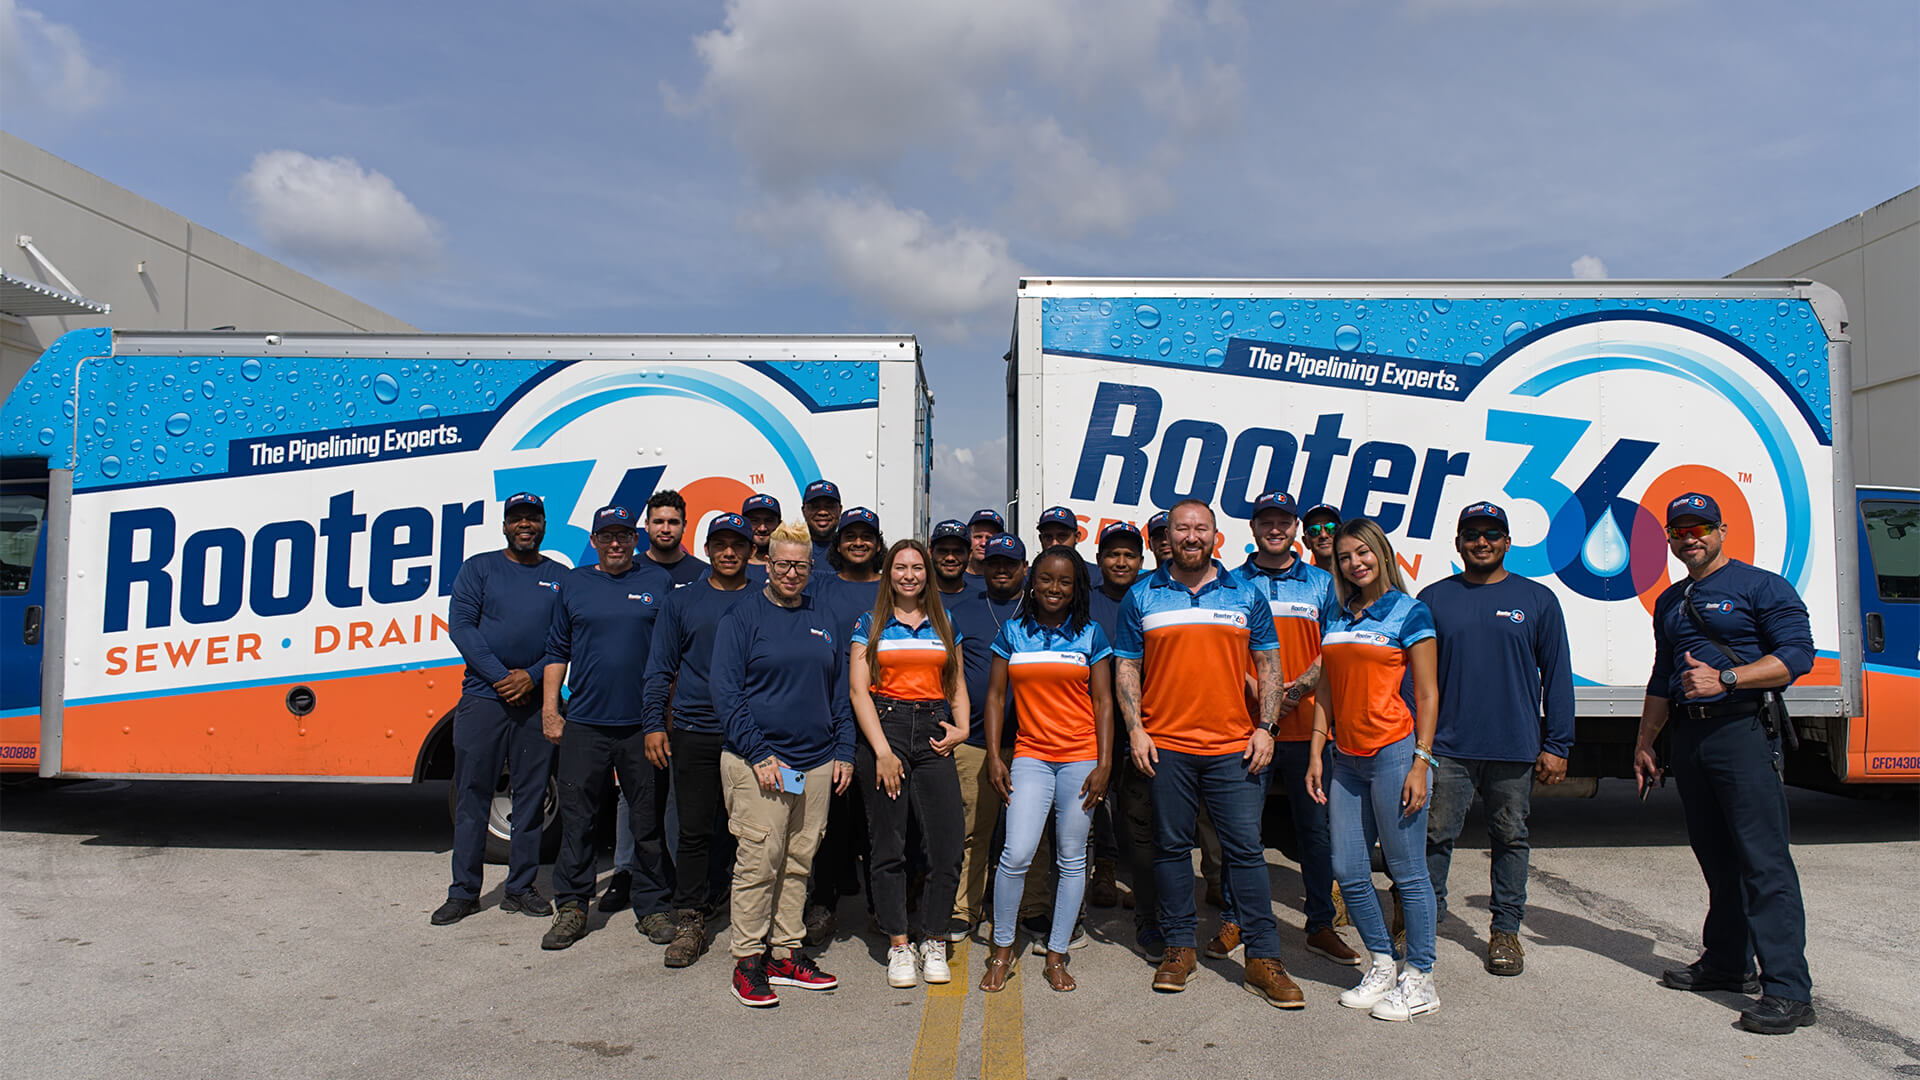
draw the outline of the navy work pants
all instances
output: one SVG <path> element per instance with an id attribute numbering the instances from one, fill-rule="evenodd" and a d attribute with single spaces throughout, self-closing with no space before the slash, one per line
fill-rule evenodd
<path id="1" fill-rule="evenodd" d="M 477 901 L 482 887 L 488 821 L 497 783 L 504 770 L 508 775 L 512 802 L 507 894 L 521 893 L 534 887 L 542 846 L 542 805 L 554 760 L 554 747 L 542 734 L 539 701 L 517 706 L 484 696 L 462 695 L 453 718 L 454 835 L 451 855 L 452 879 L 448 899 Z"/>
<path id="2" fill-rule="evenodd" d="M 612 804 L 610 786 L 616 773 L 628 806 L 630 826 L 635 840 L 635 867 L 630 896 L 636 918 L 672 910 L 673 873 L 664 838 L 666 783 L 645 755 L 643 725 L 598 725 L 568 721 L 563 730 L 556 763 L 560 794 L 561 847 L 552 872 L 555 902 L 591 903 L 595 886 L 596 841 L 601 810 Z"/>

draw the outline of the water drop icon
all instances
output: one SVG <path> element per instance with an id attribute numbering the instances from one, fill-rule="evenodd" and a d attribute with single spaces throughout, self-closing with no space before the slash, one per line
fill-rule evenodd
<path id="1" fill-rule="evenodd" d="M 179 412 L 169 416 L 165 422 L 165 429 L 169 434 L 177 437 L 185 434 L 191 425 L 191 418 L 187 413 Z"/>
<path id="2" fill-rule="evenodd" d="M 1451 305 L 1451 301 L 1447 299 L 1441 298 L 1432 301 L 1432 308 L 1436 313 L 1445 314 L 1450 311 Z"/>
<path id="3" fill-rule="evenodd" d="M 1135 317 L 1140 326 L 1147 329 L 1153 329 L 1159 325 L 1162 317 L 1157 308 L 1146 304 L 1141 304 L 1136 308 Z"/>
<path id="4" fill-rule="evenodd" d="M 1269 313 L 1267 320 L 1271 328 L 1278 329 L 1283 328 L 1286 322 L 1286 317 L 1285 313 L 1277 310 Z"/>
<path id="5" fill-rule="evenodd" d="M 418 409 L 418 415 L 422 418 L 429 418 L 436 417 L 440 414 L 437 406 L 430 404 L 421 404 Z"/>
<path id="6" fill-rule="evenodd" d="M 1338 349 L 1344 351 L 1352 351 L 1358 348 L 1361 342 L 1361 334 L 1357 327 L 1350 324 L 1343 324 L 1335 330 L 1335 344 Z"/>
<path id="7" fill-rule="evenodd" d="M 1628 541 L 1616 521 L 1612 510 L 1608 509 L 1590 531 L 1581 551 L 1582 562 L 1597 577 L 1606 578 L 1615 575 L 1627 566 L 1629 558 Z"/>
<path id="8" fill-rule="evenodd" d="M 376 398 L 382 403 L 391 404 L 395 402 L 399 395 L 399 389 L 397 383 L 392 376 L 382 373 L 375 377 L 373 384 L 373 391 Z"/>
<path id="9" fill-rule="evenodd" d="M 121 473 L 122 463 L 118 457 L 109 455 L 103 458 L 100 463 L 100 471 L 103 476 L 110 479 L 115 478 Z"/>
<path id="10" fill-rule="evenodd" d="M 1509 324 L 1505 330 L 1505 343 L 1511 344 L 1527 333 L 1529 328 L 1525 321 L 1516 321 Z"/>
<path id="11" fill-rule="evenodd" d="M 253 358 L 249 358 L 242 361 L 240 368 L 240 372 L 243 378 L 248 381 L 256 381 L 261 377 L 262 367 L 260 360 Z"/>

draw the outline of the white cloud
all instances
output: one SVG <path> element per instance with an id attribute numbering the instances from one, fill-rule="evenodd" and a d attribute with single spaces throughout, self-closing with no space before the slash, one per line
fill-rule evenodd
<path id="1" fill-rule="evenodd" d="M 971 446 L 954 446 L 939 436 L 938 414 L 936 413 L 936 447 L 933 466 L 932 501 L 932 519 L 936 521 L 952 518 L 967 520 L 974 510 L 985 507 L 1005 511 L 1007 495 L 1006 468 L 1006 440 L 1004 436 Z"/>
<path id="2" fill-rule="evenodd" d="M 14 0 L 0 0 L 0 90 L 11 107 L 34 106 L 67 113 L 83 112 L 100 105 L 109 97 L 113 82 L 111 76 L 92 61 L 83 42 L 71 26 L 50 21 L 39 11 L 19 5 Z"/>
<path id="3" fill-rule="evenodd" d="M 1584 254 L 1571 262 L 1571 270 L 1574 278 L 1584 280 L 1603 280 L 1609 278 L 1608 270 L 1602 259 L 1590 254 Z"/>
<path id="4" fill-rule="evenodd" d="M 992 231 L 959 224 L 937 225 L 922 211 L 900 208 L 876 193 L 847 198 L 815 192 L 790 200 L 774 202 L 747 218 L 765 236 L 794 250 L 818 252 L 842 289 L 864 303 L 873 303 L 908 321 L 913 330 L 952 340 L 969 332 L 969 319 L 980 312 L 1005 308 L 1008 282 L 1018 274 L 1004 237 Z"/>
<path id="5" fill-rule="evenodd" d="M 249 171 L 239 179 L 239 195 L 267 246 L 278 253 L 307 261 L 325 269 L 380 276 L 428 267 L 436 262 L 440 251 L 439 225 L 419 211 L 386 175 L 365 168 L 350 157 L 319 158 L 298 151 L 274 150 L 256 156 Z"/>

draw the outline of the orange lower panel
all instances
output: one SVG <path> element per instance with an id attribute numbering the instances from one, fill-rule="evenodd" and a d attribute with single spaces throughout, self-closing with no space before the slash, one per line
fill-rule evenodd
<path id="1" fill-rule="evenodd" d="M 38 746 L 40 735 L 40 717 L 38 712 L 24 715 L 0 716 L 0 772 L 35 772 L 38 767 Z"/>
<path id="2" fill-rule="evenodd" d="M 411 778 L 422 742 L 441 716 L 459 701 L 461 668 L 451 667 L 372 674 L 322 681 L 289 683 L 68 707 L 64 713 L 62 773 L 314 776 Z M 306 716 L 295 717 L 287 708 L 286 692 L 297 684 L 313 690 L 316 705 Z"/>
<path id="3" fill-rule="evenodd" d="M 1866 714 L 1864 720 L 1856 719 L 1850 728 L 1848 774 L 1850 781 L 1863 782 L 1888 781 L 1912 782 L 1920 779 L 1920 678 L 1870 670 L 1865 672 Z"/>

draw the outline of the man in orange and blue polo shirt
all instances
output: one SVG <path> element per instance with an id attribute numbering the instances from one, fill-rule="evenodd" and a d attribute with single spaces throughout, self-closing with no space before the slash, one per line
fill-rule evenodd
<path id="1" fill-rule="evenodd" d="M 1134 765 L 1151 778 L 1155 835 L 1155 873 L 1166 951 L 1152 981 L 1155 991 L 1180 992 L 1197 967 L 1191 860 L 1198 809 L 1204 804 L 1221 839 L 1224 869 L 1245 934 L 1245 987 L 1279 1008 L 1304 1008 L 1304 996 L 1282 965 L 1261 836 L 1261 820 L 1284 693 L 1279 647 L 1267 597 L 1211 557 L 1216 534 L 1213 510 L 1200 500 L 1183 500 L 1169 510 L 1170 560 L 1123 599 L 1114 647 L 1117 691 Z M 1256 672 L 1260 715 L 1256 721 L 1247 707 L 1244 679 L 1250 656 Z"/>

